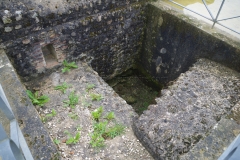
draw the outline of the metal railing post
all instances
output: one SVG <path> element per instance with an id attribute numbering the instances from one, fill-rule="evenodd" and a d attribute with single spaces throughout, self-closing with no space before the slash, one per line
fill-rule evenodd
<path id="1" fill-rule="evenodd" d="M 212 27 L 212 29 L 217 21 L 219 15 L 224 4 L 225 0 L 223 0 L 219 9 L 216 17 L 213 22 L 214 22 Z M 205 0 L 203 0 L 203 1 L 204 1 Z"/>
<path id="2" fill-rule="evenodd" d="M 0 159 L 5 160 L 33 160 L 32 154 L 31 153 L 29 149 L 21 131 L 10 106 L 2 88 L 1 83 L 0 86 L 0 109 L 6 117 L 8 120 L 10 124 L 9 123 L 10 131 L 10 135 L 7 135 L 6 131 L 5 130 L 1 123 L 0 125 Z"/>

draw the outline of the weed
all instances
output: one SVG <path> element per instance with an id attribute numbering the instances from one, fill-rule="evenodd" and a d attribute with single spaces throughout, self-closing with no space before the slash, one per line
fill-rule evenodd
<path id="1" fill-rule="evenodd" d="M 67 115 L 72 119 L 77 120 L 78 119 L 78 115 L 74 113 L 71 113 Z"/>
<path id="2" fill-rule="evenodd" d="M 97 133 L 104 134 L 105 133 L 106 127 L 108 122 L 106 121 L 102 122 L 96 123 L 94 125 L 94 131 L 99 132 Z"/>
<path id="3" fill-rule="evenodd" d="M 92 106 L 92 103 L 86 101 L 82 101 L 82 105 L 85 107 L 89 107 Z"/>
<path id="4" fill-rule="evenodd" d="M 74 136 L 72 135 L 67 131 L 63 132 L 66 133 L 68 136 L 68 140 L 67 138 L 66 144 L 69 144 L 67 145 L 71 144 L 75 144 L 79 141 L 80 137 L 80 132 L 76 132 L 78 133 Z"/>
<path id="5" fill-rule="evenodd" d="M 45 117 L 41 117 L 41 120 L 44 124 L 47 120 L 47 118 Z"/>
<path id="6" fill-rule="evenodd" d="M 100 101 L 102 98 L 103 97 L 99 94 L 97 94 L 91 93 L 90 96 L 92 101 Z"/>
<path id="7" fill-rule="evenodd" d="M 59 143 L 60 145 L 60 139 L 59 141 L 56 137 L 53 141 L 54 143 L 58 145 Z"/>
<path id="8" fill-rule="evenodd" d="M 69 72 L 70 70 L 70 69 L 74 68 L 78 68 L 78 66 L 74 63 L 76 62 L 71 62 L 69 63 L 65 60 L 64 59 L 63 64 L 64 68 L 62 69 L 62 73 Z"/>
<path id="9" fill-rule="evenodd" d="M 35 105 L 44 106 L 44 104 L 48 102 L 50 99 L 49 97 L 45 95 L 39 96 L 37 91 L 34 93 L 33 93 L 29 90 L 26 91 L 26 92 L 28 96 L 31 100 L 34 106 Z"/>
<path id="10" fill-rule="evenodd" d="M 68 97 L 69 99 L 70 100 L 66 100 L 62 102 L 66 104 L 63 106 L 70 106 L 71 108 L 75 108 L 75 105 L 78 104 L 78 99 L 79 101 L 78 95 L 75 94 L 73 90 Z"/>
<path id="11" fill-rule="evenodd" d="M 105 133 L 107 137 L 113 138 L 125 132 L 125 127 L 123 125 L 119 124 L 114 124 L 116 125 L 110 128 L 108 128 L 108 129 Z"/>
<path id="12" fill-rule="evenodd" d="M 53 88 L 56 90 L 59 90 L 63 92 L 61 93 L 66 93 L 66 89 L 71 85 L 69 85 L 65 82 L 61 85 L 59 85 Z"/>
<path id="13" fill-rule="evenodd" d="M 51 113 L 46 115 L 46 117 L 53 117 L 57 114 L 56 110 L 52 109 Z"/>
<path id="14" fill-rule="evenodd" d="M 90 135 L 91 137 L 90 143 L 93 148 L 97 148 L 105 146 L 104 145 L 105 139 L 109 138 L 113 138 L 125 132 L 125 128 L 124 126 L 120 124 L 116 124 L 112 127 L 108 128 L 107 126 L 109 121 L 98 122 L 101 116 L 103 111 L 103 107 L 101 105 L 100 107 L 92 112 L 92 116 L 95 121 L 96 121 L 94 124 L 94 130 L 92 134 Z M 105 117 L 106 119 L 111 120 L 115 118 L 114 112 L 109 112 Z"/>
<path id="15" fill-rule="evenodd" d="M 101 116 L 103 111 L 103 107 L 101 106 L 95 110 L 91 113 L 92 116 L 95 121 L 99 121 L 99 119 Z"/>
<path id="16" fill-rule="evenodd" d="M 87 92 L 95 87 L 95 84 L 87 84 L 86 90 Z"/>
<path id="17" fill-rule="evenodd" d="M 105 140 L 102 136 L 102 135 L 95 132 L 91 135 L 91 139 L 90 143 L 93 148 L 99 148 L 104 146 L 104 142 Z"/>
<path id="18" fill-rule="evenodd" d="M 110 112 L 107 114 L 108 115 L 104 117 L 108 120 L 111 120 L 115 118 L 115 116 L 114 112 Z"/>
<path id="19" fill-rule="evenodd" d="M 81 129 L 81 127 L 79 126 L 75 129 L 78 131 L 82 130 Z"/>

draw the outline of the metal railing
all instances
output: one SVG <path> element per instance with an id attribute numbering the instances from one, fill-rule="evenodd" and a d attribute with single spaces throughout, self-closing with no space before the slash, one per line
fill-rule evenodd
<path id="1" fill-rule="evenodd" d="M 222 9 L 223 5 L 224 7 L 225 0 L 223 0 L 217 13 L 216 17 L 214 17 L 207 4 L 205 0 L 202 0 L 202 1 L 208 12 L 211 17 L 211 18 L 205 16 L 199 13 L 188 8 L 185 7 L 187 6 L 184 6 L 178 3 L 173 0 L 168 0 L 171 2 L 179 6 L 184 8 L 185 9 L 190 11 L 196 14 L 209 20 L 213 22 L 212 29 L 216 23 L 221 26 L 230 30 L 238 34 L 240 34 L 240 32 L 233 29 L 219 22 L 222 21 L 228 20 L 236 18 L 240 18 L 240 16 L 236 16 L 222 19 L 219 20 L 218 18 Z"/>
<path id="2" fill-rule="evenodd" d="M 1 83 L 0 85 L 0 110 L 2 114 L 3 112 L 4 117 L 0 117 L 0 160 L 34 160 L 25 140 L 14 115 L 2 88 Z M 4 130 L 9 127 L 10 131 L 10 133 L 8 133 Z"/>

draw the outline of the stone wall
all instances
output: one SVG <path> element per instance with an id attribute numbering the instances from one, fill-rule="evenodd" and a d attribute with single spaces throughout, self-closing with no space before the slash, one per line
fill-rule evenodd
<path id="1" fill-rule="evenodd" d="M 240 44 L 222 35 L 222 31 L 210 28 L 202 22 L 190 17 L 185 16 L 181 11 L 177 11 L 163 3 L 160 1 L 147 6 L 146 13 L 146 24 L 142 51 L 139 57 L 139 65 L 158 81 L 162 83 L 167 83 L 177 78 L 182 73 L 188 70 L 189 67 L 200 58 L 207 58 L 225 65 L 240 72 Z"/>
<path id="2" fill-rule="evenodd" d="M 55 0 L 53 1 L 43 1 L 39 2 L 31 1 L 14 2 L 8 3 L 7 1 L 0 4 L 0 12 L 1 20 L 0 24 L 1 44 L 1 48 L 5 49 L 9 57 L 21 78 L 26 81 L 59 66 L 64 59 L 71 60 L 86 60 L 102 77 L 109 78 L 131 67 L 134 61 L 141 43 L 140 39 L 143 32 L 144 11 L 145 1 L 132 0 L 130 1 L 123 0 L 113 1 L 107 0 L 103 1 L 99 0 L 83 1 L 71 1 Z"/>

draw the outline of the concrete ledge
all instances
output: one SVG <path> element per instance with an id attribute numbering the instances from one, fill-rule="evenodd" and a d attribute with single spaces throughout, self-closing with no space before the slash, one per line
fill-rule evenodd
<path id="1" fill-rule="evenodd" d="M 134 130 L 136 135 L 143 144 L 153 156 L 156 159 L 178 159 L 180 155 L 185 154 L 203 138 L 209 133 L 214 126 L 220 120 L 222 116 L 227 114 L 230 109 L 239 101 L 240 97 L 240 82 L 239 84 L 240 77 L 239 73 L 214 62 L 204 59 L 199 59 L 190 70 L 185 73 L 181 74 L 179 78 L 174 83 L 174 84 L 167 89 L 162 90 L 162 96 L 156 99 L 157 103 L 156 105 L 150 105 L 148 109 L 137 119 L 133 125 Z M 224 134 L 228 134 L 229 130 L 222 127 Z"/>
<path id="2" fill-rule="evenodd" d="M 32 154 L 34 159 L 58 159 L 58 153 L 56 147 L 51 140 L 49 136 L 47 131 L 40 120 L 37 112 L 32 104 L 26 94 L 26 90 L 20 81 L 13 68 L 4 51 L 5 50 L 0 50 L 0 82 L 2 86 L 8 100 L 17 120 L 28 145 Z"/>

